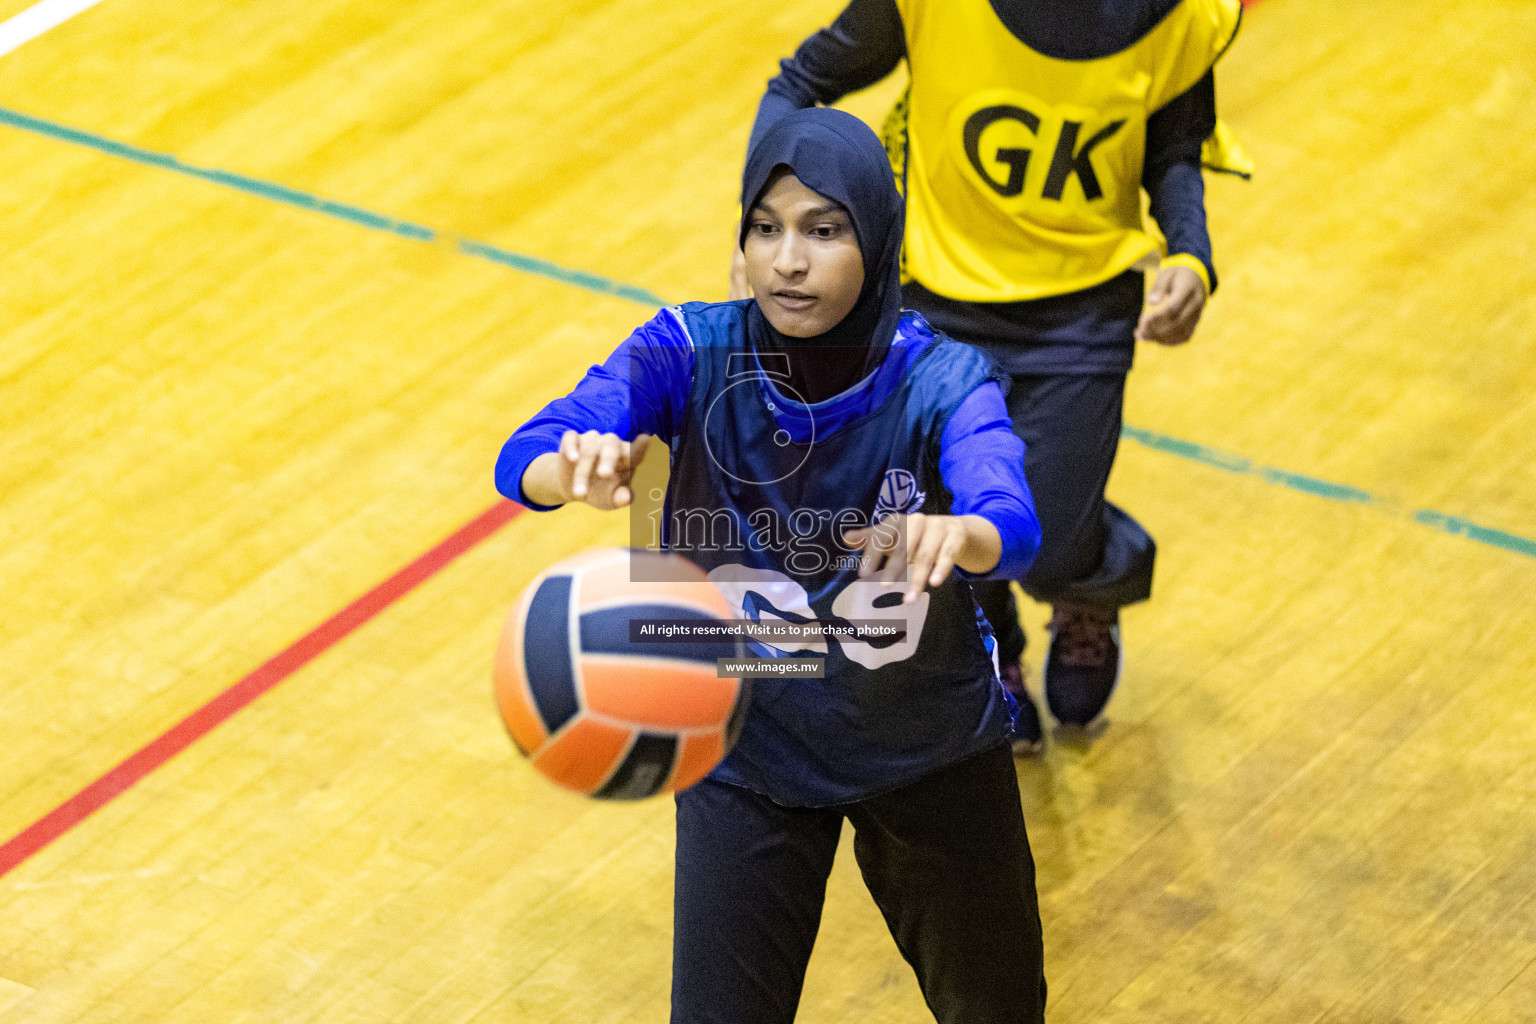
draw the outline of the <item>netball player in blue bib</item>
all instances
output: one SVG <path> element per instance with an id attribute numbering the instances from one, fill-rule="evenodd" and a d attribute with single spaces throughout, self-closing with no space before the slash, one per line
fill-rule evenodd
<path id="1" fill-rule="evenodd" d="M 499 490 L 535 510 L 580 500 L 604 509 L 630 505 L 632 473 L 653 437 L 669 445 L 671 472 L 663 518 L 662 543 L 701 565 L 748 620 L 831 627 L 797 639 L 754 642 L 759 657 L 818 661 L 822 678 L 760 677 L 736 747 L 708 778 L 678 796 L 672 1020 L 691 1024 L 787 1024 L 794 1018 L 844 818 L 853 824 L 859 867 L 935 1017 L 946 1024 L 1042 1022 L 1045 990 L 1034 874 L 1007 737 L 1013 705 L 998 680 L 989 631 L 976 609 L 971 580 L 1019 576 L 1039 546 L 1039 529 L 1023 474 L 1023 443 L 1012 433 L 997 371 L 984 354 L 935 333 L 917 314 L 900 310 L 899 260 L 903 207 L 881 142 L 862 122 L 837 110 L 809 109 L 785 116 L 753 146 L 744 175 L 741 228 L 753 300 L 665 308 L 579 384 L 512 435 L 496 467 Z M 849 631 L 874 620 L 895 630 L 859 638 Z"/>

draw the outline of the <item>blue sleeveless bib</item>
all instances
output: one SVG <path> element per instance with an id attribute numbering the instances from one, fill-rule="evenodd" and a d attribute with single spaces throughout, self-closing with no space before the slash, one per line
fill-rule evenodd
<path id="1" fill-rule="evenodd" d="M 663 532 L 664 545 L 701 565 L 746 619 L 768 623 L 892 621 L 896 635 L 868 643 L 836 638 L 755 643 L 756 656 L 824 658 L 822 679 L 758 678 L 738 743 L 711 777 L 753 789 L 786 806 L 828 806 L 864 799 L 909 782 L 1005 740 L 1009 711 L 991 659 L 991 637 L 966 581 L 956 574 L 909 605 L 900 604 L 903 587 L 858 580 L 856 555 L 837 538 L 885 513 L 949 514 L 951 501 L 939 473 L 940 438 L 949 417 L 975 388 L 997 376 L 988 358 L 977 350 L 933 333 L 919 315 L 906 312 L 882 368 L 840 396 L 810 407 L 795 401 L 769 353 L 760 358 L 746 344 L 746 302 L 683 305 L 674 309 L 694 348 L 695 365 L 685 422 L 673 441 Z"/>

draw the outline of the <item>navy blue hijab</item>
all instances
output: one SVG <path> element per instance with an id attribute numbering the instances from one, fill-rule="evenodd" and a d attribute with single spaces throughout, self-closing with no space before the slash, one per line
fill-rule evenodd
<path id="1" fill-rule="evenodd" d="M 764 133 L 749 153 L 743 175 L 742 214 L 738 242 L 745 238 L 752 210 L 782 167 L 807 186 L 846 209 L 853 224 L 863 261 L 864 282 L 856 304 L 843 320 L 822 335 L 803 339 L 782 335 L 772 327 L 755 301 L 749 309 L 748 338 L 757 351 L 783 351 L 789 358 L 791 386 L 810 403 L 820 402 L 852 386 L 880 365 L 892 340 L 901 311 L 900 256 L 905 210 L 883 144 L 870 128 L 853 115 L 831 108 L 806 108 L 787 114 Z"/>

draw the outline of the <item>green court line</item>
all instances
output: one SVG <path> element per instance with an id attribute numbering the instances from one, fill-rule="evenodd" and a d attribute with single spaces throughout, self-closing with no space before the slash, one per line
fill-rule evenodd
<path id="1" fill-rule="evenodd" d="M 53 122 L 0 107 L 0 123 L 112 156 L 169 171 L 416 242 L 433 242 L 441 236 L 437 230 L 247 176 L 188 164 L 176 158 Z M 1241 455 L 1125 424 L 1121 436 L 1153 450 L 1332 501 L 1367 505 L 1395 515 L 1397 506 L 1358 488 L 1259 464 Z M 472 240 L 455 239 L 456 250 L 465 255 L 590 291 L 653 307 L 668 305 L 665 300 L 642 288 L 555 264 L 549 261 Z M 1414 510 L 1406 514 L 1415 523 L 1447 534 L 1536 559 L 1536 540 L 1482 525 L 1464 518 L 1430 510 Z"/>
<path id="2" fill-rule="evenodd" d="M 1401 514 L 1395 504 L 1357 488 L 1254 463 L 1244 456 L 1131 426 L 1124 425 L 1120 435 L 1151 449 L 1184 458 L 1212 468 L 1254 477 L 1269 483 L 1335 501 L 1368 505 L 1391 515 Z M 1431 510 L 1420 509 L 1408 512 L 1407 517 L 1417 524 L 1448 534 L 1536 559 L 1536 540 L 1475 523 L 1467 519 Z"/>
<path id="3" fill-rule="evenodd" d="M 1367 492 L 1352 487 L 1253 463 L 1246 457 L 1195 443 L 1166 436 L 1125 424 L 1120 435 L 1149 448 L 1230 472 L 1257 477 L 1266 482 L 1337 501 L 1375 505 L 1383 504 Z"/>
<path id="4" fill-rule="evenodd" d="M 1536 558 L 1536 540 L 1477 524 L 1466 519 L 1430 510 L 1416 510 L 1412 515 L 1413 520 L 1420 524 L 1452 535 L 1464 537 L 1476 542 Z"/>
<path id="5" fill-rule="evenodd" d="M 172 172 L 242 192 L 246 194 L 326 216 L 416 242 L 433 242 L 439 238 L 439 232 L 426 226 L 385 216 L 350 204 L 325 199 L 311 193 L 238 174 L 189 164 L 171 156 L 0 107 L 0 123 L 42 136 L 88 148 L 107 155 Z M 456 240 L 456 248 L 465 255 L 504 265 L 558 282 L 652 306 L 665 306 L 665 301 L 644 289 L 480 242 Z"/>
<path id="6" fill-rule="evenodd" d="M 523 272 L 545 277 L 567 284 L 649 306 L 658 307 L 669 305 L 665 300 L 642 288 L 583 272 L 567 269 L 539 258 L 504 250 L 484 243 L 461 239 L 457 244 L 459 251 L 470 256 L 501 264 Z"/>

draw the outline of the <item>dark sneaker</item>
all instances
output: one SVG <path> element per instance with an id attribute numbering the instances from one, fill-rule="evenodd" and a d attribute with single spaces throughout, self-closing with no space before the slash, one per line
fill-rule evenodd
<path id="1" fill-rule="evenodd" d="M 1100 718 L 1115 689 L 1121 671 L 1121 652 L 1117 610 L 1063 603 L 1055 605 L 1049 626 L 1051 637 L 1043 673 L 1045 699 L 1051 713 L 1062 725 L 1089 728 Z"/>
<path id="2" fill-rule="evenodd" d="M 1015 757 L 1029 757 L 1039 753 L 1043 747 L 1043 731 L 1039 714 L 1035 704 L 1024 686 L 1024 675 L 1021 663 L 1014 663 L 1002 668 L 1000 675 L 1003 687 L 1014 699 L 1018 708 L 1008 737 Z"/>

